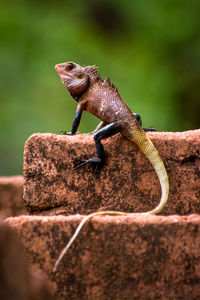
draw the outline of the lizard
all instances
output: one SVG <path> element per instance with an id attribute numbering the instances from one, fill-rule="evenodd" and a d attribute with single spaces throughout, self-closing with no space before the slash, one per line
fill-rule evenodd
<path id="1" fill-rule="evenodd" d="M 101 122 L 94 132 L 94 139 L 96 148 L 97 156 L 84 160 L 77 166 L 72 169 L 74 170 L 87 164 L 93 164 L 95 173 L 105 164 L 106 156 L 101 140 L 110 137 L 119 132 L 126 138 L 137 145 L 148 159 L 154 168 L 160 182 L 162 195 L 159 204 L 153 209 L 147 212 L 139 213 L 140 214 L 156 214 L 161 212 L 167 202 L 169 191 L 169 185 L 168 176 L 163 162 L 159 155 L 157 150 L 145 131 L 151 130 L 152 132 L 154 129 L 142 128 L 142 124 L 140 116 L 138 114 L 134 114 L 122 99 L 116 87 L 110 82 L 109 78 L 107 78 L 103 81 L 96 66 L 87 66 L 83 67 L 73 62 L 67 62 L 65 63 L 58 64 L 54 67 L 62 82 L 76 102 L 78 103 L 73 123 L 71 132 L 62 132 L 62 134 L 72 135 L 76 134 L 81 118 L 83 110 L 93 114 L 101 120 Z M 117 211 L 100 211 L 86 215 L 80 223 L 71 239 L 61 253 L 54 266 L 53 271 L 55 272 L 60 261 L 79 233 L 84 224 L 91 218 L 98 215 L 134 215 L 134 213 L 129 213 Z"/>

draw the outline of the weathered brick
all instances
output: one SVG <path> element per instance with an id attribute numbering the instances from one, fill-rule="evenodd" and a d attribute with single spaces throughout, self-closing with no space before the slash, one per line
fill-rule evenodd
<path id="1" fill-rule="evenodd" d="M 3 300 L 48 300 L 52 299 L 45 274 L 37 268 L 33 268 L 29 266 L 26 260 L 23 247 L 15 230 L 5 223 L 1 221 L 0 224 L 0 298 Z"/>
<path id="2" fill-rule="evenodd" d="M 200 299 L 200 219 L 200 215 L 180 216 L 153 216 L 149 215 L 143 216 L 135 215 L 131 217 L 125 216 L 118 217 L 104 216 L 94 217 L 84 226 L 78 237 L 66 254 L 60 264 L 56 273 L 52 273 L 53 266 L 58 256 L 80 222 L 83 216 L 24 216 L 6 219 L 8 223 L 16 228 L 21 238 L 29 262 L 35 266 L 39 267 L 47 274 L 51 291 L 55 298 L 60 300 L 65 299 L 110 300 L 143 299 Z"/>
<path id="3" fill-rule="evenodd" d="M 156 175 L 150 163 L 138 148 L 119 134 L 103 141 L 108 157 L 107 163 L 98 175 L 93 175 L 92 167 L 88 166 L 72 171 L 73 166 L 77 164 L 77 158 L 85 159 L 96 155 L 94 143 L 92 134 L 78 134 L 74 136 L 68 136 L 49 134 L 34 134 L 26 141 L 24 156 L 24 175 L 25 181 L 24 196 L 26 207 L 31 213 L 54 214 L 86 214 L 98 210 L 118 210 L 128 212 L 143 212 L 153 209 L 160 201 L 160 186 Z M 169 199 L 162 213 L 165 215 L 172 214 L 200 213 L 200 130 L 194 130 L 180 133 L 161 133 L 155 132 L 149 134 L 166 166 L 169 177 L 170 187 Z"/>
<path id="4" fill-rule="evenodd" d="M 24 181 L 23 176 L 11 176 L 9 177 L 0 177 L 0 217 L 4 219 L 5 218 L 11 216 L 17 216 L 22 214 L 26 214 L 26 210 L 24 206 L 23 195 L 23 187 Z"/>

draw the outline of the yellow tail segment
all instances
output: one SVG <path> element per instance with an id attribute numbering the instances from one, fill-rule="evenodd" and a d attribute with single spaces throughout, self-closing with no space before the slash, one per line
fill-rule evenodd
<path id="1" fill-rule="evenodd" d="M 168 176 L 164 165 L 159 155 L 157 150 L 151 141 L 146 133 L 142 130 L 136 130 L 132 138 L 127 138 L 138 146 L 148 159 L 154 168 L 158 177 L 161 186 L 161 190 L 162 194 L 161 196 L 160 203 L 153 210 L 146 212 L 140 213 L 136 213 L 137 215 L 152 214 L 156 214 L 160 212 L 164 207 L 167 201 L 169 192 L 169 185 Z M 135 213 L 128 213 L 117 211 L 98 211 L 100 212 L 95 212 L 88 215 L 83 218 L 72 237 L 62 251 L 57 259 L 53 268 L 53 272 L 56 272 L 59 264 L 65 254 L 78 235 L 84 224 L 93 217 L 101 215 L 122 215 L 133 216 Z"/>
<path id="2" fill-rule="evenodd" d="M 162 195 L 161 196 L 160 202 L 157 207 L 156 206 L 153 210 L 140 214 L 156 214 L 160 212 L 161 212 L 167 201 L 169 192 L 169 185 L 168 176 L 163 162 L 159 155 L 157 150 L 148 136 L 145 132 L 140 131 L 138 135 L 139 136 L 134 136 L 134 138 L 129 139 L 137 145 L 145 155 L 148 159 L 154 168 L 160 182 Z"/>

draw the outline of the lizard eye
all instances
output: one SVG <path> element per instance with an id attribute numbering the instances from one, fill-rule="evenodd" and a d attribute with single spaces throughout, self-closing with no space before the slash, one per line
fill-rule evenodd
<path id="1" fill-rule="evenodd" d="M 65 68 L 66 71 L 71 71 L 74 67 L 73 63 L 68 63 Z"/>

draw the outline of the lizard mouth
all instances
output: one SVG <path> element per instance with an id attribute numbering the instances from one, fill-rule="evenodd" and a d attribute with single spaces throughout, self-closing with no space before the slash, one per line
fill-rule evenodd
<path id="1" fill-rule="evenodd" d="M 61 78 L 69 78 L 67 77 L 73 78 L 73 76 L 68 73 L 65 69 L 63 64 L 57 64 L 56 66 L 55 64 L 55 69 L 58 74 Z"/>
<path id="2" fill-rule="evenodd" d="M 67 73 L 64 69 L 64 68 L 63 64 L 57 64 L 56 66 L 55 64 L 55 69 L 57 73 L 61 74 L 65 74 L 66 76 Z"/>

